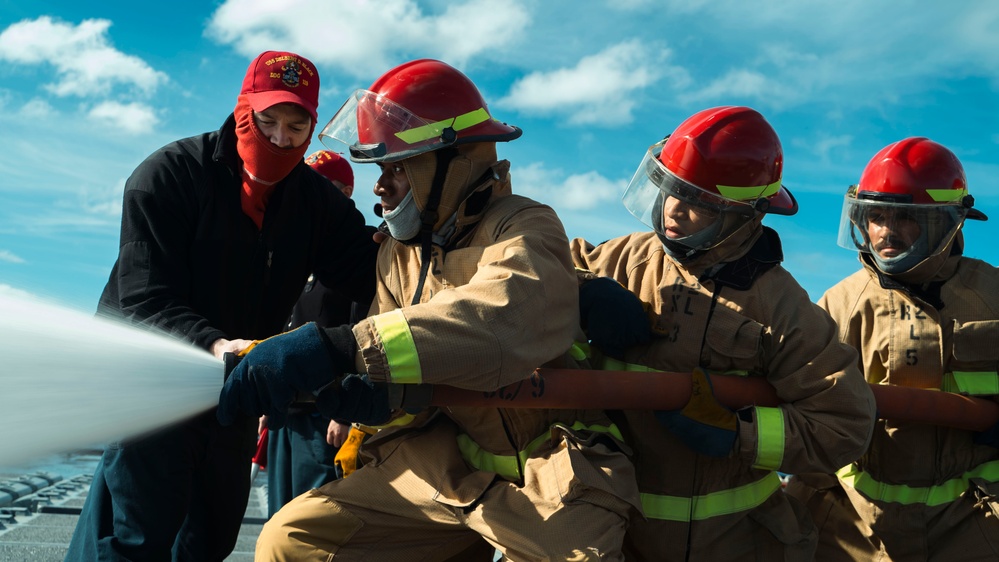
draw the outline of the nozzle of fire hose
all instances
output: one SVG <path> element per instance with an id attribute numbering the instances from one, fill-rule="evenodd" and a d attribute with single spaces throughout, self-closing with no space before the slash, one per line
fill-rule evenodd
<path id="1" fill-rule="evenodd" d="M 223 383 L 227 381 L 232 372 L 242 359 L 242 357 L 233 352 L 225 352 L 223 355 L 223 368 L 224 366 Z"/>

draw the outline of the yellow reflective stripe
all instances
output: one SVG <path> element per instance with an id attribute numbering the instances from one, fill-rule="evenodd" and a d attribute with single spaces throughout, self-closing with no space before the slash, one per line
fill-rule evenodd
<path id="1" fill-rule="evenodd" d="M 945 373 L 941 387 L 943 391 L 957 394 L 977 396 L 988 395 L 995 395 L 999 394 L 999 373 L 993 372 L 976 372 L 954 371 L 949 373 Z"/>
<path id="2" fill-rule="evenodd" d="M 776 194 L 780 189 L 781 185 L 781 181 L 779 180 L 768 185 L 743 187 L 716 185 L 717 189 L 722 196 L 728 199 L 740 201 L 751 200 L 770 196 Z"/>
<path id="3" fill-rule="evenodd" d="M 510 480 L 516 480 L 520 478 L 520 468 L 534 451 L 542 444 L 551 439 L 552 433 L 551 428 L 544 433 L 535 438 L 522 450 L 516 455 L 499 455 L 486 451 L 466 434 L 462 433 L 457 436 L 458 447 L 464 459 L 475 469 L 493 472 Z M 609 426 L 587 425 L 577 421 L 572 426 L 573 430 L 585 430 L 608 434 L 623 442 L 623 437 L 618 427 L 614 423 Z"/>
<path id="4" fill-rule="evenodd" d="M 757 429 L 757 458 L 753 468 L 772 470 L 778 469 L 782 463 L 785 441 L 783 412 L 780 408 L 766 407 L 754 407 Z"/>
<path id="5" fill-rule="evenodd" d="M 518 457 L 510 455 L 495 455 L 484 450 L 466 434 L 458 434 L 457 439 L 458 445 L 463 457 L 471 466 L 477 470 L 492 472 L 503 476 L 510 480 L 519 480 L 519 470 Z"/>
<path id="6" fill-rule="evenodd" d="M 658 370 L 643 365 L 627 363 L 623 361 L 607 356 L 603 356 L 602 362 L 600 366 L 601 370 L 615 370 L 622 371 L 645 372 L 653 372 Z"/>
<path id="7" fill-rule="evenodd" d="M 602 356 L 597 367 L 601 370 L 610 370 L 640 372 L 659 372 L 662 370 L 642 365 L 629 363 L 607 356 Z M 711 372 L 710 375 L 733 376 L 748 377 L 750 373 L 746 370 L 730 370 L 721 373 Z"/>
<path id="8" fill-rule="evenodd" d="M 380 338 L 389 367 L 390 382 L 410 384 L 418 384 L 423 382 L 418 353 L 407 321 L 401 309 L 397 309 L 392 311 L 374 316 L 370 318 Z"/>
<path id="9" fill-rule="evenodd" d="M 936 202 L 959 202 L 968 192 L 966 187 L 961 189 L 925 189 L 926 193 Z"/>
<path id="10" fill-rule="evenodd" d="M 485 108 L 480 108 L 470 112 L 451 118 L 403 131 L 395 133 L 395 136 L 408 144 L 413 144 L 435 138 L 440 137 L 444 129 L 449 127 L 456 131 L 460 131 L 489 120 L 491 118 Z"/>
<path id="11" fill-rule="evenodd" d="M 574 360 L 581 361 L 585 360 L 591 357 L 591 350 L 590 345 L 586 342 L 575 341 L 569 349 L 569 354 Z"/>
<path id="12" fill-rule="evenodd" d="M 854 463 L 837 471 L 837 475 L 845 484 L 849 485 L 871 500 L 905 505 L 920 504 L 932 507 L 948 503 L 960 498 L 969 487 L 969 480 L 973 478 L 981 478 L 991 483 L 999 481 L 999 460 L 984 463 L 958 477 L 937 485 L 926 487 L 913 487 L 906 485 L 880 483 L 869 474 L 863 471 Z"/>
<path id="13" fill-rule="evenodd" d="M 688 498 L 647 493 L 641 494 L 643 510 L 647 518 L 653 519 L 686 522 L 694 520 L 703 520 L 718 516 L 741 512 L 754 508 L 760 505 L 781 488 L 780 478 L 776 472 L 770 472 L 758 481 L 734 488 Z"/>

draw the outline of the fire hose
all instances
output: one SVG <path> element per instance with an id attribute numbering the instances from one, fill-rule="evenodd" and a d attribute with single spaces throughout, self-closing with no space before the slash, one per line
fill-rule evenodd
<path id="1" fill-rule="evenodd" d="M 393 408 L 415 409 L 431 406 L 511 408 L 580 409 L 628 409 L 673 410 L 682 408 L 689 401 L 691 392 L 691 375 L 687 373 L 538 368 L 527 378 L 492 391 L 470 390 L 447 385 L 417 384 L 389 384 L 389 401 Z M 999 422 L 999 402 L 936 390 L 877 384 L 870 384 L 880 418 L 900 422 L 923 423 L 973 431 L 984 431 Z M 723 405 L 734 410 L 749 406 L 776 407 L 782 402 L 765 378 L 716 375 L 711 378 L 715 398 Z M 226 355 L 225 366 L 226 378 L 239 358 Z M 306 401 L 311 398 L 306 396 L 299 399 Z"/>

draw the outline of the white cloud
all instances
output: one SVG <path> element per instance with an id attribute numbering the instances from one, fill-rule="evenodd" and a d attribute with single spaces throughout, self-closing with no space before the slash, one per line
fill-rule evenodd
<path id="1" fill-rule="evenodd" d="M 703 88 L 681 95 L 680 99 L 685 103 L 713 102 L 729 99 L 733 97 L 740 97 L 758 99 L 766 99 L 778 91 L 777 85 L 761 73 L 749 70 L 738 69 L 732 70 L 712 81 Z"/>
<path id="2" fill-rule="evenodd" d="M 330 2 L 326 0 L 296 0 L 277 4 L 271 0 L 227 0 L 213 13 L 206 30 L 207 35 L 249 57 L 279 45 L 308 58 L 318 65 L 336 67 L 355 77 L 371 78 L 371 72 L 389 68 L 417 53 L 427 57 L 442 59 L 460 69 L 476 56 L 485 56 L 516 42 L 530 22 L 529 14 L 520 0 L 473 0 L 461 3 L 444 3 L 443 11 L 434 14 L 414 0 L 362 0 L 347 2 Z"/>
<path id="3" fill-rule="evenodd" d="M 25 263 L 25 260 L 17 255 L 7 250 L 0 249 L 0 261 L 3 261 L 16 264 Z M 0 289 L 4 286 L 0 285 Z"/>
<path id="4" fill-rule="evenodd" d="M 114 128 L 131 135 L 138 135 L 151 132 L 159 121 L 152 107 L 141 103 L 121 103 L 113 101 L 104 101 L 93 106 L 88 113 L 88 117 L 95 121 Z"/>
<path id="5" fill-rule="evenodd" d="M 584 211 L 598 208 L 606 203 L 619 200 L 621 194 L 626 186 L 623 180 L 611 180 L 594 171 L 566 176 L 561 169 L 548 169 L 541 162 L 515 168 L 513 175 L 514 188 L 517 193 L 548 204 L 561 210 L 572 211 Z"/>
<path id="6" fill-rule="evenodd" d="M 55 96 L 101 96 L 109 94 L 117 85 L 130 87 L 146 95 L 152 94 L 160 84 L 167 82 L 167 75 L 152 68 L 140 58 L 122 53 L 111 46 L 107 32 L 112 22 L 101 19 L 90 19 L 74 25 L 44 16 L 34 20 L 24 20 L 7 27 L 0 35 L 0 60 L 24 66 L 46 64 L 55 67 L 57 79 L 44 87 Z"/>
<path id="7" fill-rule="evenodd" d="M 563 68 L 546 72 L 539 71 L 531 73 L 513 84 L 509 94 L 496 104 L 529 113 L 552 113 L 558 115 L 567 114 L 570 124 L 581 125 L 595 124 L 606 125 L 619 125 L 631 122 L 633 118 L 632 112 L 639 100 L 636 93 L 655 83 L 666 75 L 670 76 L 675 87 L 685 85 L 689 79 L 684 69 L 666 64 L 672 52 L 663 48 L 651 48 L 635 39 L 613 45 L 594 55 L 583 57 L 573 68 Z"/>
<path id="8" fill-rule="evenodd" d="M 125 180 L 121 179 L 116 184 L 106 187 L 84 189 L 81 194 L 81 201 L 80 206 L 88 214 L 112 219 L 115 221 L 120 220 L 122 208 L 122 196 L 124 189 Z"/>
<path id="9" fill-rule="evenodd" d="M 679 33 L 664 32 L 695 79 L 693 87 L 679 98 L 682 104 L 739 103 L 781 109 L 827 102 L 872 108 L 906 102 L 927 91 L 927 86 L 953 78 L 984 77 L 999 85 L 999 35 L 994 32 L 999 22 L 999 3 L 980 1 L 954 6 L 905 0 L 888 4 L 875 4 L 862 0 L 843 0 L 833 3 L 796 2 L 749 3 L 732 0 L 692 3 L 686 0 L 668 0 L 654 10 L 669 14 Z M 647 17 L 655 18 L 651 8 Z"/>
<path id="10" fill-rule="evenodd" d="M 50 119 L 57 117 L 57 112 L 55 108 L 46 101 L 38 98 L 33 98 L 24 104 L 19 112 L 21 116 L 29 119 L 33 118 Z"/>
<path id="11" fill-rule="evenodd" d="M 820 135 L 814 147 L 814 151 L 823 162 L 830 163 L 830 152 L 837 149 L 849 147 L 853 141 L 853 135 L 841 135 L 832 137 L 823 135 Z"/>

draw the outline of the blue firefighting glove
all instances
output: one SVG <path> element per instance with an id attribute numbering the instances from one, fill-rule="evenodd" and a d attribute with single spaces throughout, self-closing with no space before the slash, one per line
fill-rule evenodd
<path id="1" fill-rule="evenodd" d="M 605 355 L 623 360 L 625 348 L 650 341 L 652 334 L 648 316 L 640 299 L 613 279 L 606 277 L 587 280 L 579 288 L 579 302 L 581 323 L 591 343 L 602 351 Z"/>
<path id="2" fill-rule="evenodd" d="M 325 417 L 344 423 L 358 423 L 370 426 L 380 425 L 388 422 L 391 412 L 386 384 L 370 382 L 368 375 L 351 374 L 343 378 L 339 385 L 333 385 L 321 391 L 316 398 L 317 409 Z"/>
<path id="3" fill-rule="evenodd" d="M 690 399 L 685 407 L 679 410 L 657 411 L 655 414 L 660 423 L 695 452 L 706 456 L 717 457 L 727 457 L 733 451 L 738 429 L 738 419 L 735 413 L 719 403 L 715 398 L 708 373 L 699 367 L 692 372 L 692 386 Z"/>
<path id="4" fill-rule="evenodd" d="M 353 370 L 356 344 L 349 326 L 320 330 L 316 323 L 308 323 L 296 329 L 259 342 L 242 359 L 229 375 L 222 389 L 216 415 L 221 424 L 230 425 L 240 413 L 254 417 L 268 415 L 268 428 L 275 429 L 283 427 L 288 408 L 298 393 L 313 394 L 340 378 L 344 372 Z"/>

